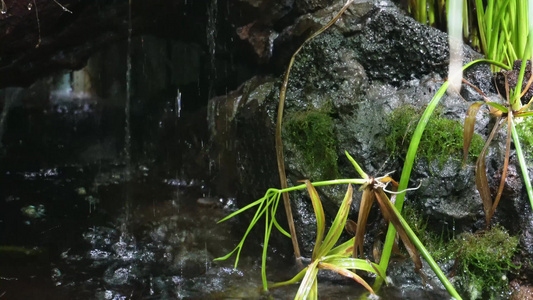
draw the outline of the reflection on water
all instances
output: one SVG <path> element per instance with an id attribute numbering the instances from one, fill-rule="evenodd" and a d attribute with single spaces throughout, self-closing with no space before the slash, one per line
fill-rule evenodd
<path id="1" fill-rule="evenodd" d="M 232 235 L 232 223 L 216 225 L 217 221 L 229 212 L 233 204 L 233 199 L 210 199 L 203 197 L 201 182 L 161 178 L 151 175 L 146 169 L 128 182 L 120 181 L 121 175 L 116 168 L 105 172 L 96 172 L 86 168 L 66 168 L 33 172 L 20 172 L 2 177 L 2 196 L 7 199 L 2 211 L 1 282 L 1 293 L 8 299 L 164 299 L 217 297 L 228 292 L 250 293 L 239 289 L 247 286 L 256 294 L 257 278 L 257 262 L 245 259 L 241 262 L 242 270 L 233 270 L 230 262 L 215 264 L 213 258 L 223 255 L 233 248 L 238 238 Z M 125 189 L 130 190 L 132 208 L 128 234 L 120 231 L 125 216 L 122 206 L 125 200 L 121 198 Z M 98 179 L 98 189 L 90 189 Z"/>

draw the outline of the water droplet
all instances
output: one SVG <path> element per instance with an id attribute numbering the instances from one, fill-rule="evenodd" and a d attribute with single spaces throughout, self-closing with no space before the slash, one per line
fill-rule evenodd
<path id="1" fill-rule="evenodd" d="M 1 0 L 1 8 L 0 13 L 2 14 L 6 14 L 7 12 L 7 8 L 5 3 L 4 0 Z"/>
<path id="2" fill-rule="evenodd" d="M 182 105 L 181 97 L 182 95 L 178 88 L 177 93 L 177 94 L 175 106 L 175 112 L 178 118 L 180 118 L 181 114 L 181 108 L 182 110 L 181 103 Z"/>
<path id="3" fill-rule="evenodd" d="M 27 8 L 29 10 L 31 10 L 33 6 L 33 4 L 32 3 L 28 3 Z"/>

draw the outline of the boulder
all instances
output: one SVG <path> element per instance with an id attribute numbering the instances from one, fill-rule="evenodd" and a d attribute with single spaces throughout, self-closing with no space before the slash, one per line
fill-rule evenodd
<path id="1" fill-rule="evenodd" d="M 394 115 L 406 108 L 420 114 L 444 82 L 448 63 L 447 37 L 445 33 L 418 23 L 387 1 L 356 2 L 335 25 L 308 43 L 297 56 L 290 74 L 283 123 L 284 154 L 289 187 L 304 179 L 315 181 L 339 178 L 359 177 L 343 152 L 348 151 L 369 175 L 378 177 L 391 172 L 394 179 L 399 180 L 409 140 L 400 139 L 391 150 L 386 138 L 395 130 Z M 234 92 L 211 100 L 208 109 L 213 167 L 220 171 L 219 186 L 238 186 L 239 205 L 243 206 L 262 196 L 269 187 L 279 187 L 274 141 L 275 124 L 282 76 L 264 76 L 251 79 Z M 428 228 L 439 233 L 444 229 L 451 232 L 474 231 L 484 228 L 484 215 L 481 200 L 475 187 L 475 157 L 462 166 L 462 127 L 467 109 L 471 103 L 482 99 L 478 92 L 465 84 L 461 96 L 451 93 L 444 95 L 434 116 L 436 125 L 429 124 L 425 131 L 432 145 L 421 143 L 409 187 L 421 186 L 417 190 L 408 192 L 406 203 L 416 208 L 431 224 Z M 288 45 L 291 38 L 301 41 L 310 28 L 314 30 L 327 23 L 340 7 L 339 3 L 299 17 L 274 40 L 273 45 Z M 296 225 L 304 255 L 311 255 L 315 235 L 313 211 L 305 192 L 291 194 Z M 480 65 L 466 71 L 465 78 L 481 89 L 489 98 L 498 99 L 491 81 L 492 76 L 488 65 Z M 495 223 L 513 219 L 519 207 L 528 206 L 521 182 L 508 185 L 512 190 L 504 200 L 514 204 L 514 209 L 496 211 Z M 326 213 L 333 219 L 346 190 L 345 186 L 323 188 L 319 191 Z M 488 174 L 494 174 L 503 164 L 505 136 L 499 134 L 487 156 Z M 476 127 L 478 152 L 490 130 L 491 121 L 486 114 L 479 113 Z M 381 217 L 375 208 L 370 217 L 369 238 L 382 229 L 375 220 Z M 466 45 L 463 50 L 465 63 L 483 57 Z M 361 193 L 356 191 L 351 218 L 356 219 Z M 406 127 L 416 127 L 418 117 Z M 531 236 L 531 229 L 522 234 Z M 491 178 L 491 185 L 498 184 Z"/>

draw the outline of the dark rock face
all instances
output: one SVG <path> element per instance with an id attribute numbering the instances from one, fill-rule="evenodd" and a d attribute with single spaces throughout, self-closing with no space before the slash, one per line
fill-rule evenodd
<path id="1" fill-rule="evenodd" d="M 361 34 L 352 41 L 359 53 L 359 57 L 366 57 L 361 61 L 371 78 L 397 84 L 425 74 L 434 73 L 444 76 L 447 69 L 448 49 L 446 36 L 436 30 L 428 30 L 428 28 L 412 19 L 399 14 L 392 14 L 388 12 L 382 11 L 371 18 Z"/>

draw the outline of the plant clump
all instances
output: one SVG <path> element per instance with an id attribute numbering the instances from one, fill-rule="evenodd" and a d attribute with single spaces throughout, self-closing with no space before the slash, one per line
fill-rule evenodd
<path id="1" fill-rule="evenodd" d="M 459 280 L 464 290 L 469 294 L 471 299 L 509 298 L 509 281 L 507 276 L 509 272 L 520 268 L 512 263 L 512 259 L 517 249 L 519 239 L 515 236 L 511 236 L 501 227 L 496 226 L 489 230 L 475 234 L 469 233 L 463 234 L 457 238 L 455 242 L 457 251 L 456 274 L 459 274 Z"/>
<path id="2" fill-rule="evenodd" d="M 288 118 L 288 120 L 284 125 L 286 140 L 294 144 L 297 151 L 302 155 L 308 175 L 315 179 L 338 178 L 338 169 L 337 162 L 338 158 L 337 151 L 337 142 L 335 138 L 333 119 L 328 113 L 326 109 L 292 113 Z"/>
<path id="3" fill-rule="evenodd" d="M 460 122 L 443 117 L 441 112 L 437 110 L 434 115 L 429 121 L 421 139 L 417 159 L 421 157 L 425 158 L 429 161 L 438 160 L 440 166 L 442 167 L 449 157 L 453 157 L 459 160 L 463 149 L 463 126 Z M 387 150 L 397 156 L 405 156 L 418 121 L 423 113 L 411 105 L 405 105 L 400 107 L 391 113 L 387 120 L 390 129 L 390 133 L 385 139 Z M 482 149 L 484 143 L 482 137 L 475 133 L 469 151 L 471 157 L 475 159 Z"/>

